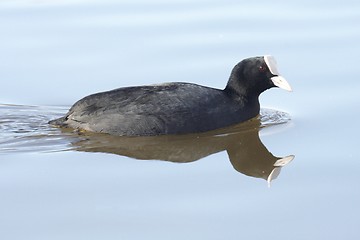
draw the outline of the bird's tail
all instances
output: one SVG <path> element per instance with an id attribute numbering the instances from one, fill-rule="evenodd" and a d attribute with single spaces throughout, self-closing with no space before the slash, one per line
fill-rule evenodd
<path id="1" fill-rule="evenodd" d="M 62 118 L 55 119 L 48 122 L 51 126 L 52 125 L 59 127 L 65 127 L 68 125 L 64 122 L 67 120 L 66 117 L 60 117 Z"/>

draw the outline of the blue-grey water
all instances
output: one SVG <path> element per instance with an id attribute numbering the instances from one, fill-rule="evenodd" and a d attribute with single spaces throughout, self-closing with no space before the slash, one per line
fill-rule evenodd
<path id="1" fill-rule="evenodd" d="M 0 239 L 252 239 L 360 239 L 360 193 L 359 110 L 360 2 L 351 0 L 339 1 L 217 1 L 105 0 L 50 1 L 2 0 L 0 5 Z M 185 81 L 223 89 L 233 66 L 243 58 L 271 53 L 277 59 L 279 70 L 295 90 L 291 93 L 274 88 L 261 95 L 262 115 L 252 122 L 216 132 L 184 137 L 138 138 L 114 138 L 109 136 L 74 132 L 50 127 L 46 121 L 61 116 L 77 100 L 91 93 L 127 86 L 176 81 Z"/>

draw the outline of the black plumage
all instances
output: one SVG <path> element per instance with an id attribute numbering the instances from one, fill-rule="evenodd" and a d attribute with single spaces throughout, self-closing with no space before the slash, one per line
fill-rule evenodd
<path id="1" fill-rule="evenodd" d="M 237 64 L 232 71 L 230 78 L 224 90 L 201 86 L 196 84 L 176 82 L 157 85 L 130 87 L 122 88 L 90 95 L 76 102 L 64 117 L 50 121 L 50 124 L 62 127 L 67 127 L 95 132 L 100 132 L 115 135 L 138 136 L 144 136 L 170 134 L 183 134 L 209 131 L 245 121 L 258 115 L 260 108 L 258 98 L 261 92 L 278 85 L 272 79 L 280 77 L 273 73 L 274 65 L 267 60 L 270 56 L 264 57 L 255 57 L 246 59 Z"/>

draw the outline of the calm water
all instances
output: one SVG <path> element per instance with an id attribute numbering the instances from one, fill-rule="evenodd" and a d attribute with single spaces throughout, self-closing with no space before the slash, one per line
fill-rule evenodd
<path id="1" fill-rule="evenodd" d="M 3 1 L 0 5 L 0 234 L 3 239 L 260 239 L 360 239 L 360 188 L 359 118 L 359 105 L 360 3 L 355 1 L 259 1 L 253 3 L 238 1 L 116 1 L 112 0 L 66 1 Z M 186 81 L 223 89 L 233 66 L 244 57 L 268 54 L 276 56 L 280 71 L 295 90 L 291 93 L 276 89 L 269 90 L 260 97 L 263 111 L 259 119 L 246 124 L 205 134 L 175 137 L 145 138 L 114 138 L 106 135 L 80 134 L 49 127 L 46 122 L 65 113 L 72 103 L 88 94 L 124 86 L 174 81 Z"/>

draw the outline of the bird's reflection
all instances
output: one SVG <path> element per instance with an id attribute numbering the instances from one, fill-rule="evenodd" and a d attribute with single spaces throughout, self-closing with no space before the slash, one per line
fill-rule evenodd
<path id="1" fill-rule="evenodd" d="M 259 119 L 251 119 L 253 120 L 230 127 L 200 134 L 178 135 L 146 137 L 125 137 L 113 136 L 105 134 L 83 133 L 82 140 L 73 143 L 77 151 L 94 152 L 103 152 L 126 156 L 137 159 L 152 160 L 160 160 L 183 163 L 196 161 L 212 154 L 226 150 L 231 163 L 235 170 L 246 175 L 267 180 L 268 184 L 279 175 L 281 168 L 292 160 L 295 156 L 291 155 L 284 157 L 276 157 L 268 151 L 259 138 L 259 133 L 261 126 Z"/>

